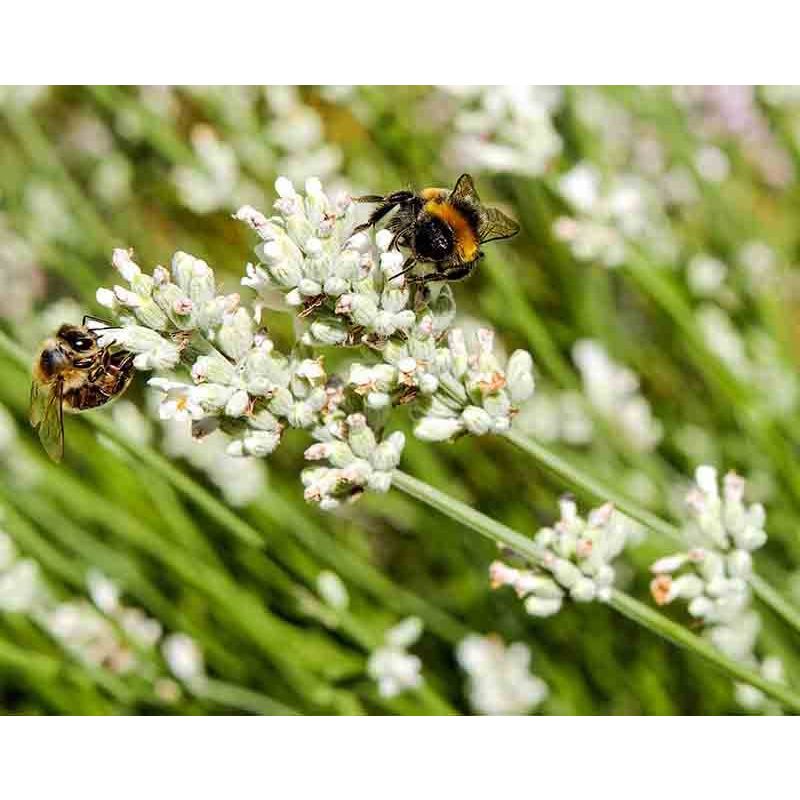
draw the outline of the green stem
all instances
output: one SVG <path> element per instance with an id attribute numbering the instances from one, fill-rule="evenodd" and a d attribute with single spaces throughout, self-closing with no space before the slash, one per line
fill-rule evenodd
<path id="1" fill-rule="evenodd" d="M 615 589 L 610 603 L 616 610 L 662 637 L 705 659 L 730 677 L 751 684 L 796 712 L 800 712 L 800 696 L 787 687 L 771 682 L 721 653 L 699 637 L 633 598 Z M 432 507 L 490 539 L 507 546 L 533 562 L 538 562 L 539 554 L 529 538 L 438 490 L 396 469 L 393 476 L 393 486 L 420 501 Z"/>
<path id="2" fill-rule="evenodd" d="M 214 679 L 207 678 L 202 687 L 195 692 L 201 699 L 239 710 L 258 715 L 280 716 L 299 715 L 298 711 L 268 696 L 241 686 Z"/>
<path id="3" fill-rule="evenodd" d="M 654 531 L 676 542 L 682 541 L 679 529 L 629 500 L 626 496 L 588 475 L 534 440 L 512 428 L 502 435 L 568 484 L 579 487 L 596 500 L 612 502 L 617 508 L 628 516 Z"/>

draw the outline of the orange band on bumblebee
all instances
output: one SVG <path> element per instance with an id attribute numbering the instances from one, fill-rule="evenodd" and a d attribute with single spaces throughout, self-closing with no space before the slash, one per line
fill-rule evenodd
<path id="1" fill-rule="evenodd" d="M 452 230 L 454 234 L 455 245 L 461 259 L 465 262 L 471 262 L 477 253 L 479 243 L 475 232 L 463 214 L 451 204 L 445 201 L 438 201 L 434 199 L 425 204 L 424 209 L 427 213 L 444 221 Z"/>

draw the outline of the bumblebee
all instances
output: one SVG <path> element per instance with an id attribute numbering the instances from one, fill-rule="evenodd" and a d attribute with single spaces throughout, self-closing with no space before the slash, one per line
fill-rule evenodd
<path id="1" fill-rule="evenodd" d="M 424 284 L 435 281 L 453 281 L 466 278 L 484 255 L 480 247 L 485 242 L 512 237 L 519 231 L 519 225 L 496 208 L 483 207 L 470 175 L 462 174 L 452 190 L 440 188 L 426 188 L 417 193 L 409 191 L 398 191 L 384 196 L 370 195 L 354 198 L 356 202 L 377 204 L 367 221 L 355 228 L 354 233 L 373 227 L 390 212 L 395 211 L 386 226 L 394 235 L 389 249 L 403 247 L 411 251 L 400 270 L 392 279 L 409 272 L 418 263 L 431 263 L 435 271 L 409 278 L 411 282 Z"/>
<path id="2" fill-rule="evenodd" d="M 88 328 L 84 317 L 82 326 L 63 324 L 54 336 L 43 343 L 33 366 L 29 418 L 49 456 L 55 461 L 62 460 L 64 447 L 64 432 L 63 417 L 64 411 L 76 413 L 100 407 L 122 394 L 129 386 L 134 374 L 134 353 L 123 349 L 113 350 L 98 345 L 98 328 Z"/>

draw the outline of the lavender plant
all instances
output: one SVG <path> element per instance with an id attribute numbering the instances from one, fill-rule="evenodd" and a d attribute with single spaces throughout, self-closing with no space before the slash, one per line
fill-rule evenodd
<path id="1" fill-rule="evenodd" d="M 407 283 L 404 276 L 396 277 L 403 255 L 389 248 L 391 233 L 353 234 L 355 208 L 346 196 L 330 201 L 317 179 L 309 179 L 303 196 L 286 177 L 277 180 L 276 216 L 268 218 L 249 206 L 235 214 L 259 235 L 258 263 L 248 265 L 241 284 L 256 292 L 250 303 L 239 294 L 218 294 L 214 273 L 204 261 L 176 252 L 169 271 L 159 265 L 147 276 L 125 250 L 115 250 L 112 262 L 128 285 L 98 290 L 97 300 L 119 318 L 120 327 L 102 330 L 101 343 L 119 345 L 135 353 L 136 368 L 160 373 L 148 383 L 161 393 L 160 418 L 189 419 L 198 440 L 219 428 L 231 437 L 228 455 L 265 457 L 275 450 L 286 427 L 305 429 L 317 442 L 306 450 L 306 459 L 325 463 L 303 471 L 304 497 L 327 510 L 368 490 L 387 492 L 404 447 L 403 433 L 387 431 L 392 409 L 406 405 L 415 421 L 414 434 L 423 441 L 447 441 L 466 434 L 482 435 L 507 431 L 520 407 L 534 392 L 531 355 L 516 350 L 504 365 L 493 352 L 493 332 L 482 328 L 469 337 L 452 325 L 456 309 L 449 285 L 432 292 Z M 267 331 L 268 311 L 277 308 L 295 313 L 297 342 L 289 354 L 278 353 Z M 343 375 L 327 375 L 321 347 L 350 347 L 365 360 L 352 360 Z M 189 380 L 170 374 L 180 365 L 189 370 Z"/>

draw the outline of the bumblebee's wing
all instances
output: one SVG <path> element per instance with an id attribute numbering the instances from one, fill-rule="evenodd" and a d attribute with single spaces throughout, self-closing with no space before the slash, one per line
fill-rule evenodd
<path id="1" fill-rule="evenodd" d="M 496 208 L 486 208 L 484 211 L 484 218 L 479 228 L 479 239 L 481 243 L 494 240 L 508 238 L 513 236 L 520 231 L 519 225 Z"/>
<path id="2" fill-rule="evenodd" d="M 450 199 L 455 200 L 465 200 L 470 201 L 476 205 L 480 205 L 480 200 L 472 178 L 468 173 L 463 173 L 458 179 L 450 195 Z"/>
<path id="3" fill-rule="evenodd" d="M 64 445 L 62 381 L 58 380 L 48 390 L 34 382 L 31 392 L 31 401 L 30 420 L 32 425 L 37 428 L 40 440 L 50 458 L 57 462 L 63 457 Z"/>

